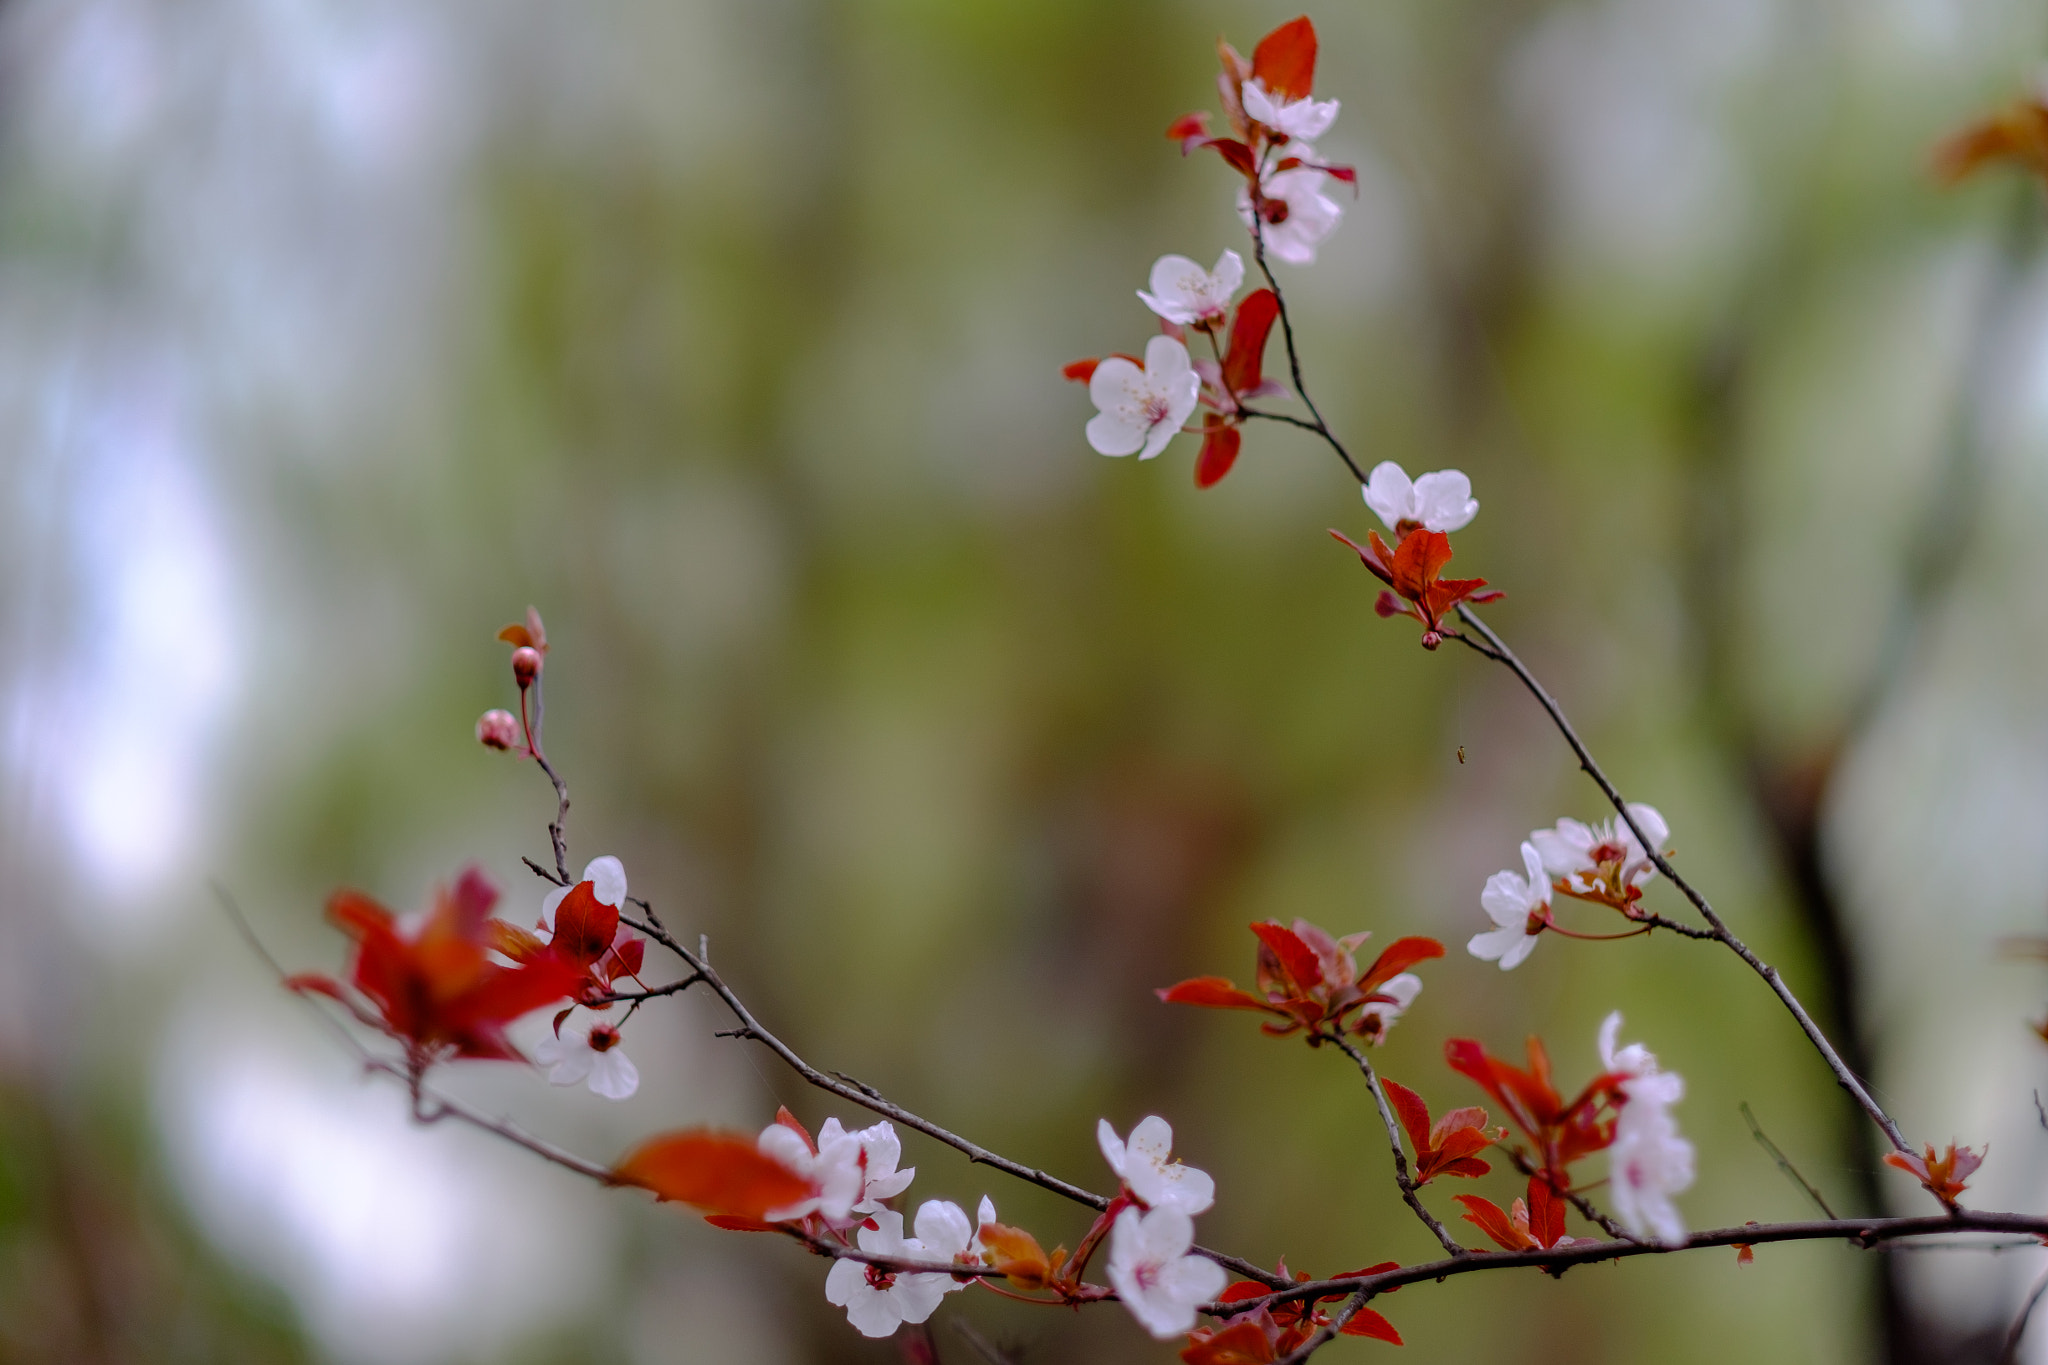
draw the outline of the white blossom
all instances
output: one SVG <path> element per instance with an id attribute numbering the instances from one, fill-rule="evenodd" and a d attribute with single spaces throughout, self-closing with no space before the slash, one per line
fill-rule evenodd
<path id="1" fill-rule="evenodd" d="M 1529 956 L 1538 940 L 1543 922 L 1539 914 L 1547 908 L 1552 888 L 1541 858 L 1532 842 L 1524 841 L 1521 846 L 1526 876 L 1505 870 L 1490 876 L 1482 893 L 1482 905 L 1497 927 L 1473 937 L 1468 944 L 1469 953 L 1484 960 L 1498 960 L 1503 971 L 1514 968 Z"/>
<path id="2" fill-rule="evenodd" d="M 1313 264 L 1318 247 L 1336 227 L 1343 211 L 1340 205 L 1322 192 L 1328 177 L 1321 171 L 1304 165 L 1269 174 L 1263 181 L 1263 197 L 1267 205 L 1260 233 L 1270 254 L 1291 265 Z M 1249 186 L 1239 188 L 1237 208 L 1247 228 L 1253 228 L 1255 220 Z"/>
<path id="3" fill-rule="evenodd" d="M 1339 112 L 1340 104 L 1335 100 L 1317 102 L 1311 96 L 1292 101 L 1271 95 L 1258 79 L 1245 81 L 1240 92 L 1241 106 L 1246 116 L 1288 138 L 1311 142 L 1327 132 Z"/>
<path id="4" fill-rule="evenodd" d="M 1163 1206 L 1141 1215 L 1135 1208 L 1125 1208 L 1111 1227 L 1107 1274 L 1120 1299 L 1143 1327 L 1155 1337 L 1164 1341 L 1186 1333 L 1195 1325 L 1198 1305 L 1214 1300 L 1228 1282 L 1225 1270 L 1214 1262 L 1188 1253 L 1193 1243 L 1193 1219 L 1179 1207 Z"/>
<path id="5" fill-rule="evenodd" d="M 627 893 L 627 881 L 621 860 L 614 856 L 606 855 L 591 860 L 584 869 L 581 880 L 591 882 L 594 898 L 601 903 L 616 908 L 623 909 Z M 553 931 L 555 911 L 576 883 L 569 886 L 556 888 L 547 893 L 542 902 L 542 925 L 549 930 Z"/>
<path id="6" fill-rule="evenodd" d="M 1099 413 L 1086 424 L 1086 435 L 1092 447 L 1100 454 L 1118 456 L 1138 453 L 1143 460 L 1157 456 L 1193 412 L 1198 400 L 1200 382 L 1183 343 L 1162 334 L 1148 342 L 1144 368 L 1114 355 L 1099 362 L 1089 381 L 1089 394 Z"/>
<path id="7" fill-rule="evenodd" d="M 534 1048 L 534 1061 L 548 1069 L 548 1080 L 557 1086 L 569 1086 L 585 1080 L 593 1093 L 612 1100 L 626 1100 L 637 1091 L 640 1073 L 621 1048 L 619 1030 L 603 1019 L 593 1021 L 582 1032 L 572 1028 L 566 1036 L 549 1035 Z"/>
<path id="8" fill-rule="evenodd" d="M 1213 270 L 1204 270 L 1195 260 L 1175 254 L 1163 255 L 1153 266 L 1149 277 L 1150 289 L 1137 291 L 1141 300 L 1155 313 L 1167 321 L 1185 326 L 1221 320 L 1228 312 L 1231 299 L 1243 282 L 1244 270 L 1242 259 L 1235 251 L 1225 249 Z"/>
<path id="9" fill-rule="evenodd" d="M 1357 1030 L 1369 1043 L 1384 1043 L 1387 1032 L 1413 1002 L 1423 986 L 1421 978 L 1414 973 L 1404 972 L 1391 978 L 1377 988 L 1376 993 L 1394 997 L 1393 1002 L 1375 1002 L 1365 1005 L 1361 1011 Z"/>
<path id="10" fill-rule="evenodd" d="M 1660 1071 L 1655 1057 L 1640 1042 L 1615 1051 L 1622 1015 L 1615 1011 L 1604 1020 L 1598 1040 L 1604 1069 L 1628 1077 L 1618 1085 L 1625 1099 L 1618 1116 L 1615 1139 L 1609 1150 L 1611 1197 L 1616 1217 L 1634 1234 L 1673 1246 L 1686 1240 L 1686 1227 L 1671 1199 L 1694 1183 L 1695 1159 L 1693 1144 L 1680 1136 L 1669 1109 L 1684 1096 L 1684 1082 L 1677 1074 Z"/>
<path id="11" fill-rule="evenodd" d="M 1150 1208 L 1173 1207 L 1192 1217 L 1211 1208 L 1215 1201 L 1215 1182 L 1207 1173 L 1170 1159 L 1173 1139 L 1170 1124 L 1160 1116 L 1145 1117 L 1131 1131 L 1128 1143 L 1120 1139 L 1106 1118 L 1098 1121 L 1098 1143 L 1108 1164 L 1134 1196 Z"/>
<path id="12" fill-rule="evenodd" d="M 819 1131 L 815 1153 L 798 1132 L 780 1123 L 768 1125 L 756 1139 L 759 1148 L 814 1184 L 817 1192 L 808 1199 L 768 1214 L 767 1221 L 787 1221 L 816 1212 L 835 1223 L 847 1221 L 854 1213 L 869 1214 L 881 1209 L 881 1202 L 902 1192 L 915 1176 L 915 1167 L 897 1170 L 902 1145 L 891 1124 L 885 1120 L 862 1130 L 846 1131 L 835 1116 L 826 1120 Z"/>
<path id="13" fill-rule="evenodd" d="M 1656 866 L 1628 823 L 1618 816 L 1591 826 L 1571 818 L 1560 819 L 1553 829 L 1534 831 L 1530 837 L 1551 877 L 1564 878 L 1571 889 L 1578 892 L 1596 891 L 1596 877 L 1604 867 L 1618 867 L 1619 887 L 1642 886 L 1656 875 Z M 1627 812 L 1659 851 L 1669 838 L 1669 827 L 1659 811 L 1645 803 L 1628 803 Z"/>
<path id="14" fill-rule="evenodd" d="M 826 1277 L 825 1296 L 829 1303 L 846 1308 L 849 1322 L 866 1337 L 889 1337 L 904 1323 L 917 1324 L 928 1320 L 947 1292 L 938 1282 L 953 1283 L 951 1276 L 931 1273 L 898 1274 L 862 1262 L 838 1259 Z M 875 1213 L 856 1233 L 860 1250 L 900 1261 L 927 1261 L 936 1259 L 920 1239 L 903 1237 L 903 1215 L 889 1209 Z"/>
<path id="15" fill-rule="evenodd" d="M 1474 519 L 1480 505 L 1472 498 L 1469 478 L 1459 470 L 1444 470 L 1424 474 L 1411 482 L 1398 463 L 1385 460 L 1372 470 L 1362 490 L 1364 501 L 1390 530 L 1397 530 L 1402 522 L 1421 524 L 1426 530 L 1449 533 L 1463 528 Z"/>

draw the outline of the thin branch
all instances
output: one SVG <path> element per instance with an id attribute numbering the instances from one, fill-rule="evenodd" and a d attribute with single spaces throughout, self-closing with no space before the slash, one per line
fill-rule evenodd
<path id="1" fill-rule="evenodd" d="M 1838 1217 L 1817 1188 L 1802 1175 L 1779 1147 L 1765 1133 L 1745 1100 L 1738 1105 L 1755 1139 L 1772 1158 L 1782 1172 L 1806 1193 L 1824 1215 L 1831 1220 Z"/>
<path id="2" fill-rule="evenodd" d="M 1558 1190 L 1552 1182 L 1551 1189 L 1566 1200 L 1588 1221 L 1599 1227 L 1613 1239 L 1629 1241 L 1637 1240 L 1610 1217 L 1593 1204 L 1581 1191 Z M 1523 1153 L 1503 1145 L 1500 1149 L 1506 1154 L 1511 1164 L 1525 1177 L 1536 1177 L 1540 1172 Z"/>
<path id="3" fill-rule="evenodd" d="M 492 1118 L 421 1084 L 418 1074 L 389 1061 L 374 1059 L 367 1064 L 368 1071 L 392 1076 L 408 1086 L 412 1096 L 412 1117 L 424 1126 L 452 1119 L 500 1137 L 558 1166 L 606 1185 L 614 1184 L 611 1168 L 586 1159 L 526 1132 L 507 1120 Z"/>
<path id="4" fill-rule="evenodd" d="M 1267 261 L 1259 206 L 1255 201 L 1251 228 L 1257 265 L 1275 297 L 1295 391 L 1314 418 L 1313 424 L 1261 412 L 1257 415 L 1287 421 L 1317 433 L 1329 444 L 1361 486 L 1367 482 L 1366 475 L 1331 430 L 1305 387 L 1290 314 L 1284 294 Z"/>
<path id="5" fill-rule="evenodd" d="M 719 1035 L 755 1041 L 768 1048 L 807 1083 L 928 1136 L 962 1153 L 973 1163 L 985 1165 L 1098 1211 L 1107 1207 L 1111 1199 L 995 1153 L 883 1097 L 875 1088 L 848 1076 L 818 1070 L 761 1024 L 741 999 L 703 957 L 682 945 L 649 911 L 646 921 L 621 920 L 658 942 L 682 960 L 684 964 L 720 997 L 739 1025 Z M 1246 1278 L 1274 1287 L 1286 1283 L 1281 1277 L 1246 1260 L 1198 1246 L 1194 1250 Z"/>
<path id="6" fill-rule="evenodd" d="M 1736 954 L 1771 987 L 1832 1071 L 1838 1084 L 1858 1103 L 1899 1151 L 1910 1153 L 1912 1149 L 1892 1119 L 1845 1064 L 1834 1047 L 1774 967 L 1767 965 L 1731 930 L 1702 895 L 1673 868 L 1661 849 L 1643 835 L 1621 794 L 1598 765 L 1554 699 L 1506 644 L 1468 605 L 1458 604 L 1459 617 L 1482 635 L 1499 661 L 1511 670 L 1545 710 L 1578 759 L 1582 769 L 1595 781 L 1657 867 L 1702 915 L 1712 929 L 1712 935 Z"/>
<path id="7" fill-rule="evenodd" d="M 1469 1253 L 1419 1199 L 1417 1182 L 1411 1177 L 1403 1146 L 1400 1128 L 1386 1099 L 1379 1080 L 1368 1058 L 1348 1039 L 1339 1034 L 1323 1035 L 1354 1061 L 1368 1085 L 1386 1132 L 1393 1158 L 1395 1179 L 1404 1201 L 1451 1256 L 1462 1256 Z"/>
<path id="8" fill-rule="evenodd" d="M 2044 1270 L 2034 1283 L 2022 1306 L 2011 1323 L 2005 1336 L 1998 1359 L 1999 1365 L 2009 1365 L 2017 1360 L 2019 1345 L 2034 1311 L 2048 1286 L 2048 1270 Z"/>

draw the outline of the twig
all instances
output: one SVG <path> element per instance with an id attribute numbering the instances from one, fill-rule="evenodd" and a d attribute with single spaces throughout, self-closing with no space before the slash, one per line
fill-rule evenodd
<path id="1" fill-rule="evenodd" d="M 2017 1360 L 2018 1347 L 2035 1309 L 2048 1287 L 2048 1270 L 2044 1270 L 2034 1283 L 2022 1306 L 2011 1323 L 2005 1336 L 1998 1359 L 1999 1365 L 2008 1365 Z"/>
<path id="2" fill-rule="evenodd" d="M 1256 263 L 1274 295 L 1281 324 L 1294 389 L 1315 420 L 1311 423 L 1267 413 L 1250 414 L 1274 420 L 1282 420 L 1315 432 L 1323 438 L 1338 455 L 1357 482 L 1362 486 L 1368 481 L 1366 475 L 1331 430 L 1305 387 L 1290 314 L 1284 294 L 1267 261 L 1258 201 L 1259 193 L 1255 187 L 1251 232 L 1253 237 Z"/>
<path id="3" fill-rule="evenodd" d="M 1912 1149 L 1894 1122 L 1842 1060 L 1838 1053 L 1775 968 L 1767 965 L 1731 930 L 1702 895 L 1674 869 L 1662 851 L 1643 835 L 1621 794 L 1597 764 L 1555 700 L 1497 634 L 1463 602 L 1456 607 L 1460 618 L 1482 635 L 1499 662 L 1508 667 L 1543 707 L 1580 762 L 1581 768 L 1595 781 L 1657 867 L 1701 914 L 1711 927 L 1713 936 L 1738 955 L 1773 990 L 1832 1071 L 1838 1084 L 1852 1096 L 1899 1151 L 1910 1153 Z"/>
<path id="4" fill-rule="evenodd" d="M 1804 1191 L 1826 1217 L 1832 1220 L 1838 1218 L 1818 1189 L 1800 1173 L 1779 1147 L 1765 1133 L 1745 1100 L 1738 1105 L 1755 1139 L 1772 1158 L 1782 1172 Z"/>
<path id="5" fill-rule="evenodd" d="M 1593 1204 L 1583 1193 L 1569 1190 L 1558 1190 L 1554 1184 L 1546 1180 L 1553 1191 L 1565 1199 L 1588 1221 L 1598 1226 L 1612 1238 L 1629 1241 L 1637 1240 L 1610 1217 Z M 1511 1163 L 1524 1177 L 1535 1177 L 1540 1173 L 1521 1151 L 1501 1146 Z"/>
<path id="6" fill-rule="evenodd" d="M 413 1097 L 412 1116 L 424 1126 L 452 1119 L 493 1134 L 568 1170 L 607 1185 L 615 1183 L 609 1167 L 593 1162 L 527 1133 L 507 1120 L 491 1118 L 419 1083 L 418 1077 L 394 1063 L 378 1059 L 367 1064 L 370 1071 L 390 1075 L 408 1085 Z"/>
<path id="7" fill-rule="evenodd" d="M 1401 1131 L 1386 1099 L 1378 1078 L 1368 1058 L 1348 1039 L 1339 1034 L 1323 1035 L 1353 1060 L 1365 1079 L 1385 1128 L 1393 1159 L 1395 1179 L 1404 1201 L 1450 1255 L 1455 1257 L 1470 1254 L 1419 1199 L 1417 1182 L 1411 1177 L 1402 1142 Z"/>

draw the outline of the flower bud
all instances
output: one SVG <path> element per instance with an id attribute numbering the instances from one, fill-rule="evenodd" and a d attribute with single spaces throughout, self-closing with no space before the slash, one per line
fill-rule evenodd
<path id="1" fill-rule="evenodd" d="M 520 738 L 519 723 L 516 717 L 503 709 L 493 709 L 484 713 L 477 722 L 475 731 L 478 741 L 486 747 L 498 750 L 510 750 L 518 744 Z"/>
<path id="2" fill-rule="evenodd" d="M 513 651 L 511 658 L 512 667 L 515 679 L 522 691 L 531 686 L 541 669 L 542 657 L 537 650 L 529 646 L 521 646 Z"/>

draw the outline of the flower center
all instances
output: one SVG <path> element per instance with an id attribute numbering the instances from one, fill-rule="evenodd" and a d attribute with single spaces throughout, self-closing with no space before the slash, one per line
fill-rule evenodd
<path id="1" fill-rule="evenodd" d="M 868 1265 L 866 1269 L 866 1279 L 869 1286 L 878 1291 L 886 1292 L 893 1288 L 895 1277 L 893 1272 L 886 1271 L 876 1265 Z"/>
<path id="2" fill-rule="evenodd" d="M 618 1030 L 610 1025 L 600 1024 L 593 1027 L 589 1034 L 589 1044 L 593 1051 L 601 1053 L 608 1051 L 621 1042 L 621 1036 Z"/>
<path id="3" fill-rule="evenodd" d="M 1269 224 L 1278 225 L 1288 220 L 1292 209 L 1284 199 L 1269 199 L 1263 201 L 1261 207 L 1261 215 Z"/>
<path id="4" fill-rule="evenodd" d="M 1157 1287 L 1162 1280 L 1163 1267 L 1157 1262 L 1142 1262 L 1134 1268 L 1134 1279 L 1141 1290 L 1149 1290 Z"/>

